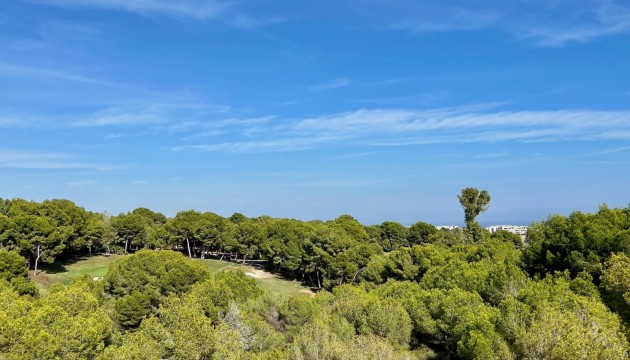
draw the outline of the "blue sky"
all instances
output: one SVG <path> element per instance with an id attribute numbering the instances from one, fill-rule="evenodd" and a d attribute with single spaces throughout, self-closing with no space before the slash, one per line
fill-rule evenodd
<path id="1" fill-rule="evenodd" d="M 0 197 L 38 200 L 67 197 L 87 209 L 115 214 L 142 206 L 173 216 L 178 210 L 193 209 L 229 216 L 232 212 L 304 219 L 331 219 L 347 212 L 367 224 L 393 220 L 408 224 L 421 220 L 437 224 L 461 224 L 464 216 L 455 196 L 469 185 L 490 191 L 491 207 L 479 220 L 483 223 L 531 223 L 554 213 L 567 214 L 574 210 L 593 211 L 602 203 L 625 208 L 630 202 L 630 4 L 615 0 L 425 1 L 401 0 L 294 1 L 144 0 L 6 0 L 0 6 Z"/>

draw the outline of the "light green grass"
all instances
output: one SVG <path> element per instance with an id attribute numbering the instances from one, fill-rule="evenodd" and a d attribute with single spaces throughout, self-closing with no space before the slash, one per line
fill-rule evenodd
<path id="1" fill-rule="evenodd" d="M 195 259 L 202 262 L 208 267 L 208 269 L 213 273 L 221 270 L 227 267 L 235 268 L 239 268 L 239 264 L 226 261 L 210 259 Z"/>
<path id="2" fill-rule="evenodd" d="M 273 278 L 271 279 L 256 279 L 259 284 L 266 292 L 274 294 L 279 294 L 283 295 L 290 296 L 298 294 L 313 294 L 311 290 L 307 287 L 303 286 L 300 282 L 296 281 L 292 281 L 281 279 Z"/>
<path id="3" fill-rule="evenodd" d="M 96 255 L 91 257 L 81 259 L 76 261 L 59 263 L 48 265 L 43 265 L 40 272 L 36 276 L 32 277 L 36 284 L 40 290 L 45 290 L 53 284 L 58 283 L 69 284 L 73 279 L 87 275 L 91 277 L 100 277 L 104 276 L 108 269 L 110 263 L 121 257 L 121 255 L 112 255 L 108 256 L 100 255 Z"/>
<path id="4" fill-rule="evenodd" d="M 81 259 L 76 261 L 42 266 L 42 270 L 37 276 L 32 277 L 40 290 L 45 291 L 53 284 L 58 283 L 69 284 L 73 279 L 87 275 L 91 277 L 101 277 L 105 275 L 108 269 L 110 263 L 124 256 L 125 255 L 112 255 L 108 256 L 100 255 Z M 265 274 L 264 278 L 257 278 L 256 281 L 266 292 L 288 296 L 292 295 L 310 293 L 309 288 L 302 286 L 298 281 L 291 281 L 269 274 Z M 209 259 L 194 259 L 205 264 L 212 273 L 216 272 L 226 268 L 235 269 L 239 269 L 250 274 L 255 270 L 251 266 L 238 264 L 232 262 Z"/>
<path id="5" fill-rule="evenodd" d="M 256 278 L 257 283 L 267 292 L 275 294 L 288 295 L 288 296 L 298 294 L 312 294 L 309 288 L 304 286 L 299 281 L 291 281 L 272 274 L 268 274 L 263 278 Z M 238 269 L 250 274 L 255 269 L 250 266 L 231 262 L 209 259 L 200 259 L 197 261 L 201 261 L 213 272 L 219 271 L 226 268 L 233 269 Z"/>

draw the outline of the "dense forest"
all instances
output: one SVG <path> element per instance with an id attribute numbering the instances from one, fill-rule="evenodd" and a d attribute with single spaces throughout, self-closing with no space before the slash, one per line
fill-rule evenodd
<path id="1" fill-rule="evenodd" d="M 86 211 L 69 200 L 50 200 L 39 203 L 18 199 L 0 199 L 0 359 L 481 359 L 624 359 L 629 357 L 630 315 L 630 210 L 601 206 L 596 213 L 575 212 L 567 216 L 553 215 L 531 226 L 525 239 L 502 230 L 491 234 L 480 227 L 475 218 L 489 206 L 488 192 L 467 188 L 458 197 L 466 225 L 465 229 L 439 230 L 421 220 L 409 227 L 390 221 L 366 227 L 347 214 L 326 222 L 261 217 L 249 218 L 237 213 L 227 218 L 215 214 L 185 210 L 170 218 L 142 207 L 116 216 Z M 57 283 L 41 294 L 27 275 L 30 266 L 35 277 L 45 263 L 110 253 L 129 254 L 113 262 L 102 281 L 85 276 L 66 286 Z M 262 291 L 253 279 L 238 271 L 226 270 L 213 274 L 192 257 L 252 262 L 286 277 L 299 280 L 317 290 L 317 294 L 286 297 Z"/>

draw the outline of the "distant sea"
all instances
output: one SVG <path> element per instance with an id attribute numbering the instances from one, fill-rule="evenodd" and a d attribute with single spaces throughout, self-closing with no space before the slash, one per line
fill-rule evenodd
<path id="1" fill-rule="evenodd" d="M 515 220 L 503 220 L 501 221 L 480 221 L 480 224 L 482 227 L 486 227 L 494 225 L 509 225 L 524 226 L 528 226 L 535 221 Z"/>
<path id="2" fill-rule="evenodd" d="M 537 220 L 510 220 L 488 221 L 479 221 L 480 225 L 485 228 L 486 227 L 494 225 L 510 225 L 523 226 L 527 226 L 531 225 L 535 221 L 540 221 L 541 219 Z M 453 225 L 463 227 L 466 225 L 460 220 L 457 221 L 449 222 L 447 221 L 430 223 L 433 225 L 436 226 L 449 226 Z M 414 224 L 402 224 L 406 226 L 410 226 Z"/>

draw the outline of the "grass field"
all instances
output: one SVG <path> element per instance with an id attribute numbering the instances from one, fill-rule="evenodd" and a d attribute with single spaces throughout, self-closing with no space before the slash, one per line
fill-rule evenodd
<path id="1" fill-rule="evenodd" d="M 75 261 L 50 264 L 44 264 L 40 267 L 42 271 L 37 274 L 37 276 L 33 276 L 31 270 L 30 275 L 37 285 L 40 290 L 45 290 L 53 284 L 58 283 L 68 284 L 74 279 L 87 274 L 91 277 L 103 277 L 107 271 L 109 264 L 123 255 L 109 255 L 111 256 L 100 255 L 86 258 L 81 258 Z"/>
<path id="2" fill-rule="evenodd" d="M 42 271 L 37 276 L 33 277 L 31 271 L 31 276 L 34 280 L 41 291 L 46 291 L 52 284 L 59 283 L 68 284 L 74 279 L 87 274 L 91 277 L 101 277 L 106 274 L 109 264 L 125 255 L 112 255 L 108 256 L 98 255 L 87 258 L 82 258 L 72 262 L 58 263 L 41 266 Z M 298 281 L 290 281 L 250 266 L 224 261 L 209 259 L 194 259 L 204 263 L 212 273 L 226 268 L 235 269 L 239 269 L 245 272 L 250 276 L 254 277 L 261 287 L 268 292 L 285 295 L 306 294 L 312 293 L 308 288 L 303 286 Z"/>
<path id="3" fill-rule="evenodd" d="M 240 269 L 250 276 L 254 277 L 260 286 L 267 292 L 278 294 L 291 295 L 302 293 L 303 294 L 312 294 L 312 291 L 307 287 L 303 286 L 300 282 L 287 280 L 270 273 L 258 269 L 248 265 L 244 265 L 231 262 L 209 259 L 197 260 L 202 262 L 213 272 L 214 272 L 224 269 Z"/>

